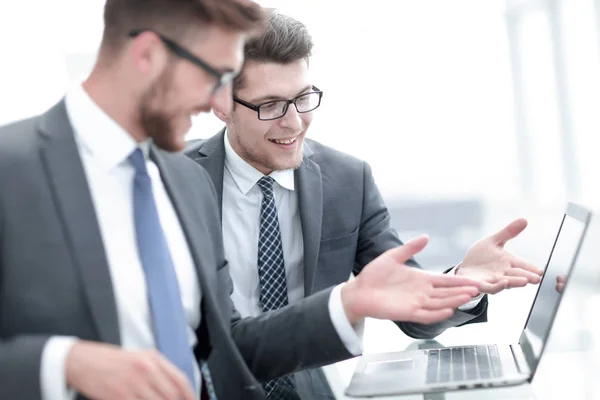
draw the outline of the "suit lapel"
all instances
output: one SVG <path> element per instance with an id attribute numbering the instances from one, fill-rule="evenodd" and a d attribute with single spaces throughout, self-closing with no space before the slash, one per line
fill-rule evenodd
<path id="1" fill-rule="evenodd" d="M 295 172 L 295 179 L 298 192 L 299 205 L 304 244 L 304 284 L 306 297 L 312 293 L 315 271 L 317 266 L 322 227 L 323 197 L 322 177 L 320 168 L 317 163 L 310 159 L 311 151 L 305 142 L 303 165 Z"/>
<path id="2" fill-rule="evenodd" d="M 225 160 L 225 153 L 224 140 L 225 128 L 216 135 L 206 141 L 199 150 L 199 154 L 194 156 L 194 160 L 200 164 L 209 174 L 213 182 L 218 197 L 219 211 L 221 215 L 222 208 L 223 179 Z"/>
<path id="3" fill-rule="evenodd" d="M 298 189 L 300 215 L 304 241 L 304 284 L 306 296 L 311 294 L 318 257 L 322 226 L 323 193 L 321 172 L 319 165 L 310 159 L 312 152 L 305 141 L 304 148 L 304 158 L 302 166 L 295 173 L 295 184 Z M 225 129 L 207 140 L 200 148 L 197 155 L 192 158 L 205 168 L 211 177 L 217 192 L 220 212 L 222 211 L 223 176 L 224 172 L 225 156 L 224 137 Z"/>
<path id="4" fill-rule="evenodd" d="M 185 188 L 190 185 L 190 180 L 184 176 L 174 163 L 169 161 L 169 157 L 175 157 L 153 147 L 151 151 L 151 156 L 153 160 L 157 165 L 160 171 L 162 180 L 172 202 L 185 235 L 194 263 L 198 277 L 202 285 L 202 289 L 203 293 L 207 293 L 211 288 L 205 286 L 207 282 L 216 282 L 215 266 L 206 266 L 207 268 L 202 267 L 202 260 L 207 259 L 213 259 L 210 257 L 203 257 L 203 253 L 212 252 L 213 249 L 206 248 L 200 249 L 201 239 L 204 236 L 202 232 L 206 231 L 203 218 L 200 210 L 203 209 L 201 205 L 195 205 L 197 199 L 186 194 Z"/>
<path id="5" fill-rule="evenodd" d="M 87 300 L 100 340 L 104 342 L 120 345 L 119 327 L 113 288 L 108 265 L 96 215 L 89 188 L 72 129 L 69 123 L 64 100 L 45 114 L 42 119 L 40 129 L 48 140 L 41 150 L 41 154 L 50 187 L 56 202 L 58 213 L 64 225 L 68 245 L 75 263 L 79 268 L 84 294 Z"/>
<path id="6" fill-rule="evenodd" d="M 217 326 L 218 322 L 218 301 L 213 298 L 217 281 L 217 265 L 206 265 L 206 260 L 215 260 L 215 250 L 208 236 L 212 234 L 221 232 L 218 226 L 212 229 L 206 223 L 206 216 L 202 214 L 215 211 L 211 209 L 206 209 L 208 205 L 199 200 L 190 187 L 190 176 L 181 171 L 170 157 L 178 157 L 152 147 L 151 156 L 160 171 L 162 181 L 174 207 L 187 242 L 201 288 L 202 302 L 199 306 L 202 314 L 202 322 L 197 332 L 198 338 L 198 344 L 195 350 L 197 358 L 206 359 L 214 342 L 210 339 L 218 334 Z M 214 309 L 210 312 L 206 312 L 205 305 L 213 304 Z"/>

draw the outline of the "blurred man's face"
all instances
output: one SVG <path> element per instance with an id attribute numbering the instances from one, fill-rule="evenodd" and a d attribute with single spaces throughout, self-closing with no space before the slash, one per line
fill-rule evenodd
<path id="1" fill-rule="evenodd" d="M 230 111 L 232 102 L 231 85 L 223 87 L 214 92 L 217 82 L 217 78 L 188 60 L 179 57 L 171 53 L 169 59 L 161 73 L 148 86 L 138 104 L 138 117 L 142 127 L 160 148 L 170 151 L 179 151 L 185 147 L 185 136 L 191 127 L 191 118 L 200 113 L 209 111 L 215 106 Z M 243 59 L 243 50 L 244 38 L 243 34 L 215 26 L 202 29 L 198 36 L 198 40 L 188 43 L 195 43 L 188 46 L 180 45 L 216 70 L 223 72 L 240 70 Z M 165 45 L 164 50 L 169 51 Z"/>
<path id="2" fill-rule="evenodd" d="M 302 162 L 302 151 L 304 138 L 313 118 L 313 112 L 303 113 L 298 113 L 294 105 L 290 104 L 285 115 L 280 118 L 268 121 L 258 120 L 258 112 L 236 103 L 234 108 L 226 119 L 229 139 L 234 150 L 246 161 L 264 174 L 268 174 L 273 171 L 298 168 Z M 308 63 L 304 58 L 288 64 L 248 62 L 243 69 L 244 85 L 236 92 L 236 97 L 254 105 L 259 105 L 274 100 L 290 100 L 302 94 L 313 91 L 309 76 Z"/>

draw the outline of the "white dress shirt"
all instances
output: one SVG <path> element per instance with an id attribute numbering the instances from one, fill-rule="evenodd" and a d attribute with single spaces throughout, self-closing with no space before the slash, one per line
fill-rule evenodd
<path id="1" fill-rule="evenodd" d="M 156 348 L 146 290 L 144 271 L 138 254 L 133 213 L 133 180 L 135 171 L 128 158 L 138 145 L 130 135 L 98 107 L 79 84 L 67 93 L 66 100 L 67 113 L 74 131 L 76 142 L 90 189 L 110 272 L 116 302 L 122 348 L 130 350 Z M 198 278 L 186 239 L 173 206 L 163 184 L 159 169 L 148 157 L 149 142 L 139 144 L 146 157 L 146 166 L 152 182 L 154 198 L 178 279 L 184 308 L 187 319 L 190 347 L 196 344 L 195 330 L 199 326 L 201 293 Z M 76 338 L 66 337 L 52 337 L 45 346 L 42 357 L 41 374 L 42 400 L 62 400 L 73 398 L 73 391 L 67 389 L 65 379 L 65 359 Z M 196 379 L 200 384 L 200 373 L 196 367 Z"/>
<path id="2" fill-rule="evenodd" d="M 237 309 L 243 317 L 260 315 L 262 311 L 259 304 L 260 288 L 257 264 L 261 204 L 263 195 L 257 183 L 264 175 L 246 162 L 234 152 L 226 137 L 225 142 L 226 155 L 223 182 L 223 218 L 222 223 L 226 258 L 229 262 L 234 288 L 232 299 Z M 294 186 L 294 173 L 291 169 L 283 171 L 275 171 L 269 175 L 275 180 L 273 188 L 281 235 L 288 292 L 288 299 L 290 303 L 296 302 L 304 297 L 304 255 L 303 238 L 297 197 Z"/>
<path id="3" fill-rule="evenodd" d="M 243 317 L 260 315 L 262 311 L 259 303 L 260 287 L 257 263 L 260 213 L 263 194 L 257 184 L 264 175 L 240 157 L 231 146 L 226 132 L 224 136 L 225 156 L 225 166 L 223 180 L 222 219 L 225 255 L 229 262 L 234 291 L 231 296 L 236 308 Z M 279 221 L 283 250 L 289 302 L 293 304 L 304 297 L 304 243 L 293 170 L 273 171 L 270 175 L 274 180 L 274 195 Z M 340 336 L 352 354 L 357 355 L 362 353 L 362 324 L 352 329 L 342 308 L 340 312 L 332 312 L 332 318 Z M 484 295 L 479 295 L 466 304 L 459 307 L 460 311 L 468 311 L 476 306 Z M 455 274 L 456 266 L 448 273 Z M 335 301 L 342 307 L 341 298 Z"/>
<path id="4" fill-rule="evenodd" d="M 225 256 L 229 263 L 234 289 L 231 298 L 242 317 L 257 316 L 262 313 L 259 303 L 260 287 L 257 262 L 261 204 L 263 195 L 257 183 L 264 175 L 240 157 L 231 146 L 225 133 L 225 165 L 223 181 L 222 220 Z M 278 217 L 283 251 L 288 293 L 288 300 L 291 305 L 304 297 L 304 246 L 297 194 L 295 190 L 293 170 L 273 171 L 269 176 L 274 179 L 274 196 Z M 333 324 L 342 341 L 350 353 L 357 356 L 363 352 L 362 341 L 363 323 L 352 326 L 346 317 L 341 299 L 341 285 L 335 288 L 330 298 L 329 309 Z"/>

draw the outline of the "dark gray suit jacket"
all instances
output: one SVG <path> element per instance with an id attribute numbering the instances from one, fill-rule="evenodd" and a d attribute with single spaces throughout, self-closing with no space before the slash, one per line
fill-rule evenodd
<path id="1" fill-rule="evenodd" d="M 51 335 L 66 335 L 119 345 L 120 337 L 115 300 L 106 256 L 87 181 L 63 101 L 44 114 L 0 128 L 0 399 L 40 400 L 40 360 L 45 343 Z M 169 153 L 153 148 L 150 153 L 158 166 L 183 228 L 199 277 L 202 293 L 202 324 L 198 330 L 199 344 L 195 350 L 198 358 L 208 357 L 213 379 L 218 386 L 226 389 L 221 399 L 263 399 L 264 394 L 255 377 L 262 380 L 284 375 L 301 369 L 326 364 L 350 357 L 332 325 L 327 306 L 329 291 L 324 290 L 300 303 L 258 318 L 240 319 L 230 300 L 232 286 L 226 261 L 224 257 L 217 196 L 206 171 L 182 155 Z"/>
<path id="2" fill-rule="evenodd" d="M 300 214 L 304 240 L 304 292 L 309 295 L 346 281 L 353 271 L 356 275 L 372 260 L 387 250 L 402 244 L 395 231 L 390 225 L 390 215 L 376 186 L 369 166 L 365 162 L 306 138 L 304 145 L 304 156 L 302 165 L 295 173 L 295 182 L 298 189 Z M 221 205 L 222 197 L 225 152 L 224 143 L 224 129 L 216 135 L 206 140 L 195 140 L 188 143 L 185 153 L 206 169 L 213 181 Z M 408 335 L 415 338 L 433 338 L 448 328 L 474 322 L 487 322 L 487 297 L 484 297 L 476 308 L 468 312 L 456 311 L 454 316 L 444 322 L 428 325 L 398 322 L 398 326 Z M 417 263 L 412 260 L 408 264 L 418 267 Z"/>

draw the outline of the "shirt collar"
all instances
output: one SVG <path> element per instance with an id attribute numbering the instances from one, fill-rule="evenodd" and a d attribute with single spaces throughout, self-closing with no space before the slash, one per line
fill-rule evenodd
<path id="1" fill-rule="evenodd" d="M 224 139 L 225 153 L 225 165 L 230 172 L 236 184 L 241 192 L 245 195 L 251 190 L 264 175 L 259 171 L 240 157 L 232 147 L 229 141 L 227 131 L 225 131 Z M 273 178 L 281 187 L 291 191 L 295 191 L 294 174 L 294 169 L 286 169 L 288 170 L 274 171 L 268 175 Z"/>
<path id="2" fill-rule="evenodd" d="M 150 139 L 140 143 L 136 143 L 132 136 L 98 106 L 79 84 L 72 87 L 67 93 L 65 100 L 68 115 L 75 134 L 76 141 L 88 152 L 107 170 L 111 170 L 127 160 L 131 153 L 138 147 L 142 149 L 144 156 L 148 158 L 150 143 Z"/>

